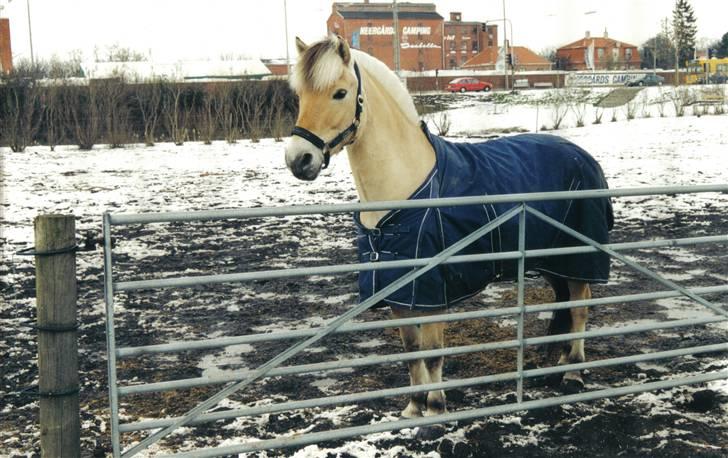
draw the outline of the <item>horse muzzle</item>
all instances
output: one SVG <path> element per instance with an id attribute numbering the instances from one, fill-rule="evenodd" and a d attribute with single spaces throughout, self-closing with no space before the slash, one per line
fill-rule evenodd
<path id="1" fill-rule="evenodd" d="M 306 181 L 312 181 L 316 179 L 322 169 L 324 161 L 324 156 L 321 151 L 312 147 L 308 142 L 302 141 L 294 137 L 286 150 L 286 163 L 289 169 L 296 178 Z"/>

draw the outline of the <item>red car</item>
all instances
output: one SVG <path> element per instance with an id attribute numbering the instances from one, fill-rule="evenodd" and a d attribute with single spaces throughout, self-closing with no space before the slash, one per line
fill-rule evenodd
<path id="1" fill-rule="evenodd" d="M 462 77 L 453 80 L 448 83 L 446 90 L 450 92 L 459 92 L 463 93 L 467 91 L 482 91 L 487 92 L 492 90 L 493 86 L 490 82 L 483 82 L 477 79 L 469 77 Z"/>

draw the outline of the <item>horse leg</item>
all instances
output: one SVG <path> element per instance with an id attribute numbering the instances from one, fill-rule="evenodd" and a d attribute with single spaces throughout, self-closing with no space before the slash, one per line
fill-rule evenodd
<path id="1" fill-rule="evenodd" d="M 570 332 L 572 325 L 571 312 L 565 308 L 560 310 L 555 310 L 549 324 L 548 335 L 553 335 L 564 334 Z M 543 275 L 552 288 L 555 294 L 555 302 L 566 302 L 570 300 L 570 293 L 567 281 L 563 278 L 547 275 Z M 559 354 L 559 361 L 565 359 L 571 347 L 565 342 L 555 342 L 547 345 L 546 357 L 550 360 L 556 360 L 556 354 Z M 559 377 L 554 382 L 558 384 L 561 381 Z"/>
<path id="2" fill-rule="evenodd" d="M 422 342 L 422 332 L 420 326 L 401 326 L 399 330 L 404 349 L 407 352 L 420 351 Z M 427 408 L 427 394 L 423 392 L 412 394 L 409 402 L 406 408 L 402 411 L 401 416 L 405 418 L 410 418 L 421 417 Z M 408 362 L 411 386 L 429 383 L 429 375 L 423 359 L 413 360 Z M 418 314 L 411 311 L 392 308 L 392 314 L 395 319 L 411 317 Z"/>
<path id="3" fill-rule="evenodd" d="M 440 349 L 444 348 L 444 337 L 445 323 L 422 324 L 422 350 Z M 437 390 L 428 392 L 427 399 L 427 409 L 425 413 L 426 416 L 442 414 L 447 412 L 445 394 L 443 390 Z M 437 383 L 442 382 L 442 373 L 444 361 L 444 356 L 439 357 L 425 358 L 425 365 L 428 372 L 430 383 Z"/>
<path id="4" fill-rule="evenodd" d="M 568 354 L 563 352 L 558 364 L 569 364 L 585 362 L 584 339 L 573 339 L 570 348 Z M 575 307 L 570 309 L 571 321 L 570 333 L 585 332 L 588 316 L 588 307 Z M 568 393 L 572 393 L 580 391 L 585 386 L 581 375 L 581 371 L 572 371 L 564 374 L 562 381 L 562 389 Z M 591 298 L 591 291 L 588 283 L 573 281 L 569 281 L 568 285 L 570 300 L 587 300 Z"/>
<path id="5" fill-rule="evenodd" d="M 431 350 L 444 348 L 444 335 L 445 323 L 434 323 L 421 325 L 422 339 L 421 350 Z M 437 415 L 447 413 L 445 392 L 442 390 L 434 390 L 427 393 L 427 409 L 424 413 L 425 416 Z M 444 361 L 444 356 L 439 357 L 425 358 L 425 366 L 427 370 L 430 383 L 437 383 L 442 381 L 442 373 Z M 420 427 L 416 436 L 419 440 L 424 440 L 429 441 L 437 439 L 445 434 L 446 430 L 442 425 L 430 425 L 428 426 Z"/>

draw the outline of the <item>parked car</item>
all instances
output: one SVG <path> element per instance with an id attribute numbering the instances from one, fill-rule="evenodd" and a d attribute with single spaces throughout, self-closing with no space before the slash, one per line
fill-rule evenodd
<path id="1" fill-rule="evenodd" d="M 635 86 L 661 86 L 664 82 L 664 78 L 658 75 L 654 74 L 648 74 L 638 79 L 629 81 L 626 84 L 626 86 L 634 87 Z"/>
<path id="2" fill-rule="evenodd" d="M 493 89 L 493 85 L 490 83 L 481 81 L 475 78 L 467 77 L 461 77 L 453 80 L 448 83 L 446 90 L 450 92 L 459 92 L 463 93 L 467 91 L 482 91 L 487 92 Z"/>

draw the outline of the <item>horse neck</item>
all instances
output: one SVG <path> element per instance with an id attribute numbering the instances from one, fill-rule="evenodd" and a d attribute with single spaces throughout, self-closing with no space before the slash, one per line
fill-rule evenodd
<path id="1" fill-rule="evenodd" d="M 347 148 L 350 165 L 359 196 L 361 202 L 404 200 L 411 196 L 424 181 L 435 164 L 435 153 L 429 141 L 423 133 L 417 121 L 407 115 L 388 91 L 385 85 L 376 80 L 372 74 L 364 70 L 363 83 L 366 98 L 365 110 L 360 127 L 358 140 Z M 387 211 L 361 213 L 361 222 L 368 227 L 374 227 Z"/>

